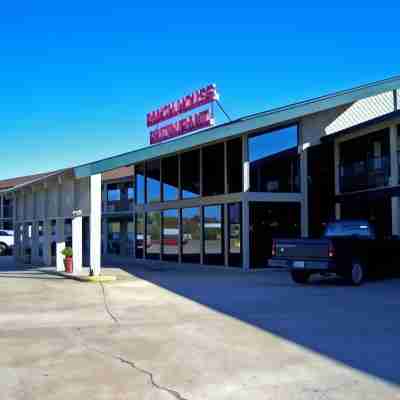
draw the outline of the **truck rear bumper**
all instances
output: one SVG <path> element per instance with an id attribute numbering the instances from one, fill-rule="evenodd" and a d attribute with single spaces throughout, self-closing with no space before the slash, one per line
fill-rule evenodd
<path id="1" fill-rule="evenodd" d="M 294 269 L 299 270 L 305 270 L 324 271 L 335 270 L 335 264 L 330 261 L 326 260 L 327 261 L 311 261 L 295 260 L 297 261 L 293 261 L 289 262 L 289 266 Z"/>

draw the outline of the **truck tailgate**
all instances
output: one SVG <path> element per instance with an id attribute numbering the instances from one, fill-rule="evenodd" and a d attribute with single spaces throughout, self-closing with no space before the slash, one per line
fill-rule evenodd
<path id="1" fill-rule="evenodd" d="M 282 258 L 292 260 L 310 260 L 314 261 L 329 258 L 329 253 L 330 241 L 327 239 L 308 239 L 304 240 L 300 239 L 279 239 L 275 240 L 276 252 L 276 258 Z"/>

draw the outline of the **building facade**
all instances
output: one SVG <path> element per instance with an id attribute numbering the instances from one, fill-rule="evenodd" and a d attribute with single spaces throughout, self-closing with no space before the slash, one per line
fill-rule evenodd
<path id="1" fill-rule="evenodd" d="M 66 245 L 72 244 L 77 268 L 84 264 L 101 265 L 100 253 L 103 260 L 154 260 L 247 269 L 269 267 L 272 239 L 278 237 L 319 237 L 330 220 L 345 218 L 366 218 L 374 223 L 379 234 L 385 236 L 400 235 L 399 128 L 400 123 L 399 94 L 399 77 L 254 115 L 157 145 L 45 176 L 31 182 L 15 186 L 2 194 L 14 204 L 13 218 L 16 238 L 16 256 L 26 261 L 61 267 L 60 251 Z"/>

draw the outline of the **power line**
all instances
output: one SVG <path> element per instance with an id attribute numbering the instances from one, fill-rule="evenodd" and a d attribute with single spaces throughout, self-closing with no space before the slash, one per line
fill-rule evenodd
<path id="1" fill-rule="evenodd" d="M 225 110 L 224 109 L 221 104 L 218 100 L 215 101 L 216 103 L 224 114 L 229 121 L 233 121 L 232 120 Z"/>

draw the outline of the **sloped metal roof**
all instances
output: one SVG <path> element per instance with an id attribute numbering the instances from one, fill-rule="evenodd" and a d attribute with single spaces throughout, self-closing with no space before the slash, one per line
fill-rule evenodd
<path id="1" fill-rule="evenodd" d="M 391 78 L 353 88 L 305 101 L 251 115 L 195 133 L 183 136 L 177 139 L 115 156 L 86 164 L 74 168 L 76 177 L 81 178 L 137 163 L 184 150 L 211 142 L 236 136 L 245 133 L 294 120 L 307 115 L 337 107 L 388 91 L 394 90 L 400 87 L 400 75 Z"/>

